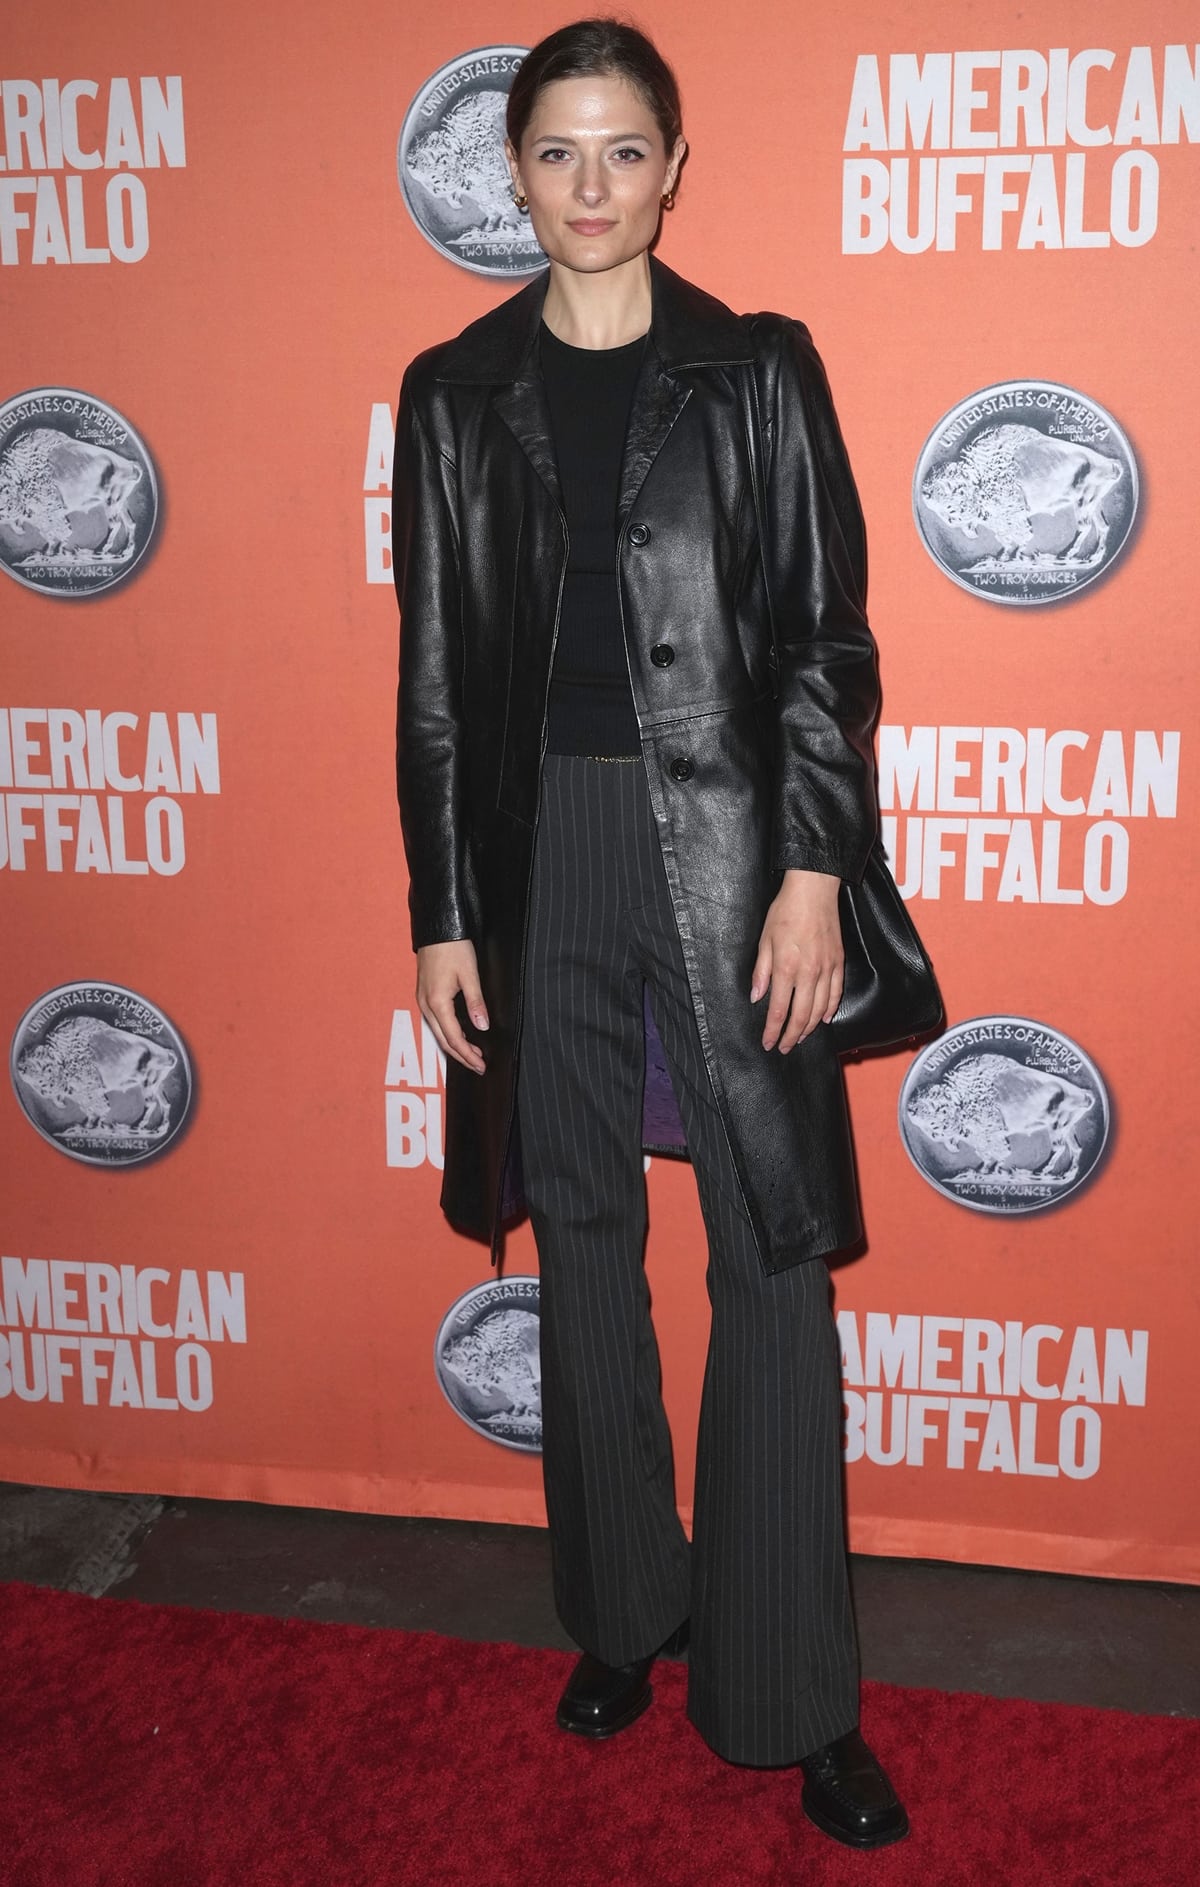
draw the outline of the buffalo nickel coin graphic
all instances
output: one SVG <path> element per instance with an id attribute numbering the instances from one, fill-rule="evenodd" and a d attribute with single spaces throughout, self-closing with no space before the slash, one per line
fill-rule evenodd
<path id="1" fill-rule="evenodd" d="M 927 439 L 918 461 L 913 482 L 913 512 L 923 543 L 945 574 L 966 590 L 995 603 L 1030 606 L 1062 601 L 1092 584 L 1112 567 L 1127 544 L 1138 506 L 1138 470 L 1130 442 L 1114 418 L 1100 404 L 1068 386 L 1042 380 L 1018 380 L 992 386 L 970 396 L 945 415 Z"/>
<path id="2" fill-rule="evenodd" d="M 958 1023 L 917 1055 L 908 1071 L 899 1098 L 899 1124 L 904 1146 L 922 1176 L 948 1199 L 982 1213 L 1024 1215 L 1056 1204 L 1077 1192 L 1094 1175 L 1104 1152 L 1111 1124 L 1108 1094 L 1096 1066 L 1080 1047 L 1061 1032 L 1031 1019 L 992 1015 Z"/>
<path id="3" fill-rule="evenodd" d="M 105 593 L 128 579 L 143 563 L 154 537 L 160 510 L 155 468 L 146 447 L 127 420 L 113 407 L 89 394 L 68 389 L 42 388 L 19 394 L 0 407 L 0 567 L 25 587 L 55 598 L 90 597 Z"/>
<path id="4" fill-rule="evenodd" d="M 475 272 L 507 278 L 535 274 L 548 262 L 532 232 L 529 217 L 518 212 L 503 148 L 507 99 L 512 78 L 529 48 L 493 45 L 460 55 L 437 70 L 414 98 L 405 117 L 398 144 L 399 183 L 408 209 L 420 233 L 447 258 Z"/>
<path id="5" fill-rule="evenodd" d="M 161 1153 L 180 1135 L 194 1098 L 192 1071 L 186 1048 L 176 1028 L 155 1004 L 132 990 L 109 982 L 78 982 L 60 985 L 33 1004 L 19 1022 L 12 1042 L 10 1068 L 17 1099 L 34 1128 L 58 1150 L 89 1165 L 127 1167 Z"/>
<path id="6" fill-rule="evenodd" d="M 508 1447 L 534 1454 L 541 1451 L 541 1381 L 539 1351 L 539 1278 L 532 1276 L 516 1276 L 474 1287 L 454 1303 L 444 1318 L 435 1343 L 435 1366 L 438 1383 L 454 1411 L 479 1434 Z"/>

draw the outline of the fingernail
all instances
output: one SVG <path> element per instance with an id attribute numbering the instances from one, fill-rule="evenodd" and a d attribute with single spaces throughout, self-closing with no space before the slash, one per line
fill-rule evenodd
<path id="1" fill-rule="evenodd" d="M 486 1030 L 489 1026 L 487 1016 L 479 1012 L 475 1012 L 472 1018 L 476 1026 L 482 1030 Z"/>

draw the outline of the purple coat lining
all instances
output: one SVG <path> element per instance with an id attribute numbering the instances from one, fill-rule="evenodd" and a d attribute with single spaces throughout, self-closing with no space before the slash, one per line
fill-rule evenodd
<path id="1" fill-rule="evenodd" d="M 645 1150 L 667 1150 L 677 1153 L 686 1153 L 686 1137 L 662 1042 L 651 1010 L 649 986 L 644 985 L 644 1002 L 646 1073 L 643 1104 L 642 1142 Z"/>
<path id="2" fill-rule="evenodd" d="M 687 1157 L 686 1137 L 663 1046 L 651 1008 L 649 986 L 644 985 L 645 1080 L 643 1097 L 642 1146 L 644 1151 Z M 525 1211 L 520 1153 L 519 1125 L 514 1118 L 512 1140 L 502 1187 L 500 1215 L 504 1222 Z"/>

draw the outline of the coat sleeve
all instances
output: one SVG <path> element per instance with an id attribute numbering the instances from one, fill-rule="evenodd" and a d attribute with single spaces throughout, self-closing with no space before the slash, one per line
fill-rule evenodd
<path id="1" fill-rule="evenodd" d="M 777 770 L 772 842 L 772 866 L 822 871 L 858 883 L 878 831 L 873 732 L 880 705 L 876 645 L 866 617 L 866 549 L 863 516 L 822 363 L 803 322 L 776 316 L 778 345 L 766 351 L 777 366 L 763 405 L 768 553 L 778 652 Z"/>
<path id="2" fill-rule="evenodd" d="M 433 442 L 415 403 L 413 362 L 406 371 L 400 391 L 393 472 L 393 575 L 401 613 L 396 753 L 396 775 L 402 834 L 409 875 L 409 907 L 413 948 L 469 937 L 464 776 L 462 610 L 453 487 L 446 488 L 452 468 Z"/>

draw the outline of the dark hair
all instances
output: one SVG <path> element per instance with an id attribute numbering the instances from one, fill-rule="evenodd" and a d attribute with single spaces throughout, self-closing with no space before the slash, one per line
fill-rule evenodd
<path id="1" fill-rule="evenodd" d="M 577 20 L 542 38 L 521 61 L 509 91 L 506 113 L 506 133 L 518 153 L 540 92 L 550 83 L 567 78 L 614 75 L 624 79 L 635 89 L 659 125 L 668 158 L 681 131 L 681 105 L 678 84 L 673 71 L 646 35 L 612 16 Z"/>

